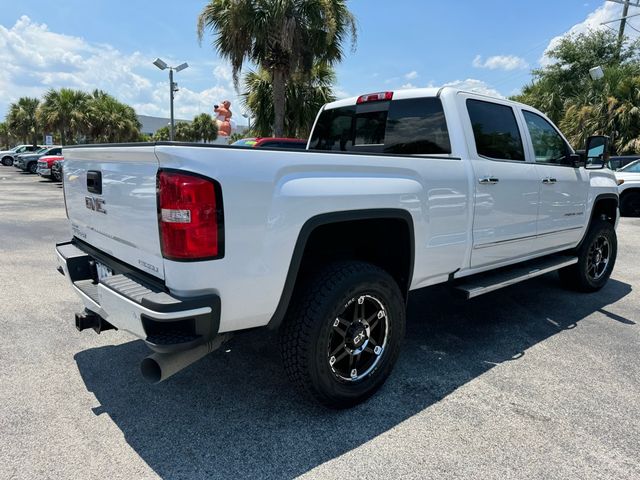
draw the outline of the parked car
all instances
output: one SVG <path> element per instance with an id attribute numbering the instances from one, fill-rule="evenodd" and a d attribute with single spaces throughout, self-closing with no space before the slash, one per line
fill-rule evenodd
<path id="1" fill-rule="evenodd" d="M 54 180 L 53 172 L 52 169 L 54 162 L 65 159 L 62 155 L 45 155 L 38 160 L 37 165 L 37 174 L 42 177 L 48 178 Z"/>
<path id="2" fill-rule="evenodd" d="M 43 147 L 36 145 L 18 145 L 12 149 L 4 151 L 0 151 L 0 158 L 1 164 L 5 166 L 9 166 L 13 165 L 14 159 L 18 154 L 33 152 L 41 149 Z"/>
<path id="3" fill-rule="evenodd" d="M 611 156 L 607 164 L 607 167 L 612 170 L 615 171 L 619 170 L 624 167 L 630 163 L 640 159 L 640 155 L 629 155 L 627 156 Z"/>
<path id="4" fill-rule="evenodd" d="M 261 327 L 278 331 L 284 367 L 292 382 L 314 399 L 333 408 L 349 407 L 368 398 L 384 383 L 399 355 L 405 330 L 405 310 L 409 291 L 437 284 L 448 285 L 469 299 L 556 270 L 565 286 L 584 292 L 596 292 L 608 283 L 617 255 L 618 190 L 614 173 L 605 168 L 609 138 L 588 137 L 584 156 L 577 155 L 562 134 L 544 114 L 527 105 L 450 88 L 431 88 L 369 94 L 324 105 L 312 130 L 308 151 L 283 153 L 278 150 L 164 143 L 65 148 L 65 173 L 64 194 L 73 239 L 57 245 L 58 265 L 85 307 L 74 319 L 78 330 L 118 328 L 143 340 L 155 353 L 141 362 L 142 376 L 158 383 L 219 347 L 234 332 Z M 128 178 L 113 189 L 113 179 Z M 500 305 L 500 296 L 484 305 Z"/>
<path id="5" fill-rule="evenodd" d="M 233 143 L 232 146 L 239 146 L 257 148 L 273 148 L 296 149 L 305 149 L 308 141 L 304 139 L 286 138 L 262 137 L 258 137 L 256 138 L 247 138 L 239 140 Z"/>
<path id="6" fill-rule="evenodd" d="M 618 182 L 618 187 L 620 199 L 620 205 L 621 215 L 626 216 L 632 216 L 636 217 L 640 216 L 640 160 L 636 160 L 617 171 L 615 175 Z"/>
<path id="7" fill-rule="evenodd" d="M 55 160 L 51 168 L 52 175 L 54 180 L 58 182 L 60 182 L 63 180 L 62 175 L 63 175 L 63 171 L 64 157 L 62 157 L 58 160 Z"/>
<path id="8" fill-rule="evenodd" d="M 14 163 L 15 167 L 35 174 L 37 171 L 38 161 L 42 156 L 61 155 L 62 153 L 62 146 L 51 146 L 40 149 L 36 152 L 25 154 L 21 154 L 16 157 Z"/>

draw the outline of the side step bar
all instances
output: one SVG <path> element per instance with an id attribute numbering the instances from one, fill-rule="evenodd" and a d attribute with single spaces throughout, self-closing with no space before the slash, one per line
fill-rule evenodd
<path id="1" fill-rule="evenodd" d="M 544 257 L 494 271 L 475 275 L 462 279 L 455 285 L 455 289 L 462 293 L 466 299 L 470 299 L 544 274 L 578 263 L 578 258 L 565 255 L 555 255 L 550 257 Z"/>

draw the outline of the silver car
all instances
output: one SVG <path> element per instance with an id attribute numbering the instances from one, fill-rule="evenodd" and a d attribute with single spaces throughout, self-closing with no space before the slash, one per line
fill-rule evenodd
<path id="1" fill-rule="evenodd" d="M 34 152 L 44 147 L 37 145 L 19 145 L 9 150 L 0 151 L 0 160 L 3 166 L 10 166 L 14 163 L 15 158 L 18 154 Z"/>

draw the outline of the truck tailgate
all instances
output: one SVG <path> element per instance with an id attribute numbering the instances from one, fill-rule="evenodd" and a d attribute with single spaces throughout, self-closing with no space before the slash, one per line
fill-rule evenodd
<path id="1" fill-rule="evenodd" d="M 96 248 L 124 262 L 159 278 L 164 279 L 163 259 L 161 252 L 157 214 L 156 183 L 158 164 L 153 145 L 135 146 L 75 147 L 64 150 L 64 188 L 67 210 L 74 236 Z"/>

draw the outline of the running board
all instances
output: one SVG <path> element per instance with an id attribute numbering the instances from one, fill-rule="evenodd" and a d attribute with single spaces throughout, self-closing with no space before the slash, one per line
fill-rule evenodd
<path id="1" fill-rule="evenodd" d="M 545 257 L 489 272 L 475 275 L 462 279 L 456 284 L 455 289 L 464 294 L 467 299 L 469 299 L 551 272 L 577 263 L 579 258 L 565 255 L 556 255 L 549 257 Z"/>

